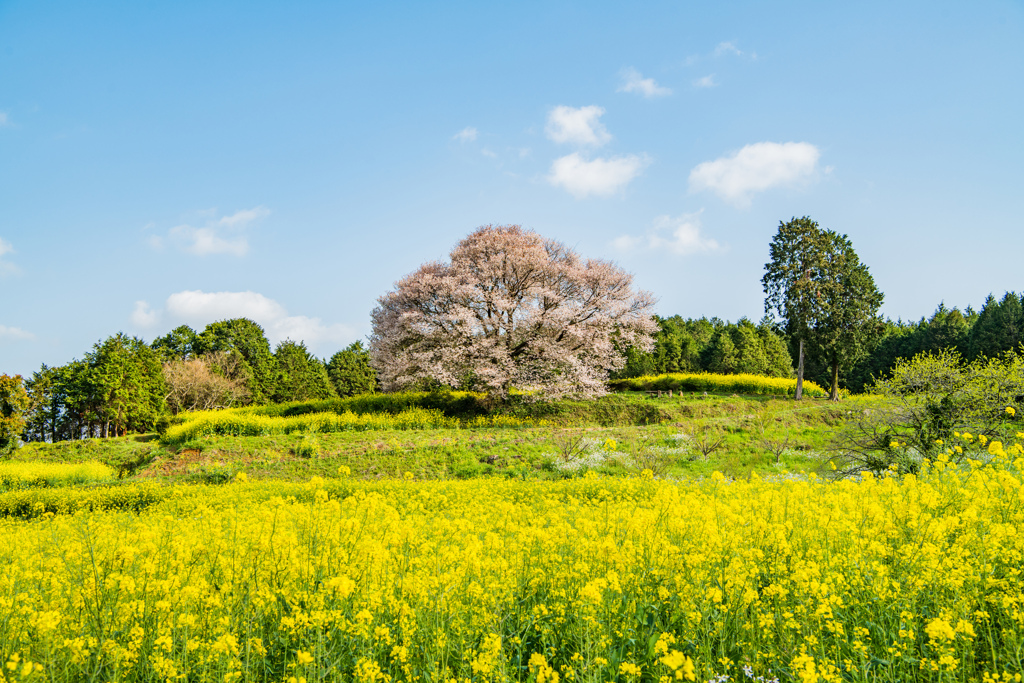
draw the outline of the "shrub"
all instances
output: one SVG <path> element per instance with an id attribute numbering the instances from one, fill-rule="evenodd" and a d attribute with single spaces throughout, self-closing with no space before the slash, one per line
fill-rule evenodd
<path id="1" fill-rule="evenodd" d="M 1010 353 L 1000 358 L 982 358 L 966 364 L 956 351 L 948 350 L 937 353 L 922 353 L 909 360 L 898 359 L 890 375 L 876 381 L 872 391 L 887 400 L 881 408 L 864 412 L 836 437 L 832 445 L 835 460 L 845 473 L 868 471 L 879 472 L 894 466 L 900 472 L 917 472 L 923 460 L 945 451 L 957 434 L 964 432 L 992 441 L 1010 441 L 1021 428 L 1021 417 L 1024 413 L 1024 356 Z M 954 463 L 963 460 L 966 456 L 962 448 L 949 454 Z"/>
<path id="2" fill-rule="evenodd" d="M 322 451 L 322 446 L 318 438 L 312 435 L 305 435 L 294 450 L 296 455 L 303 458 L 311 458 L 319 456 Z"/>

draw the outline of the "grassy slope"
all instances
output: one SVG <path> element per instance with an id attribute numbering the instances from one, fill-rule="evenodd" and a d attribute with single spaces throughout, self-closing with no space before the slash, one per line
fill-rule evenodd
<path id="1" fill-rule="evenodd" d="M 823 454 L 831 435 L 852 413 L 872 404 L 871 397 L 856 397 L 835 405 L 816 398 L 802 402 L 762 396 L 691 395 L 657 398 L 636 394 L 619 394 L 591 402 L 566 402 L 527 409 L 536 417 L 542 417 L 557 426 L 502 429 L 446 429 L 346 432 L 308 436 L 297 434 L 254 437 L 207 436 L 176 447 L 162 446 L 153 435 L 53 444 L 29 444 L 17 452 L 16 459 L 73 462 L 100 460 L 130 479 L 218 481 L 243 471 L 252 479 L 306 479 L 311 476 L 336 477 L 343 464 L 358 478 L 401 477 L 408 472 L 418 479 L 501 475 L 557 478 L 562 475 L 553 466 L 576 435 L 600 444 L 614 439 L 616 456 L 602 471 L 621 474 L 636 468 L 630 456 L 651 446 L 678 447 L 677 434 L 699 432 L 702 427 L 718 431 L 724 440 L 721 448 L 705 460 L 696 453 L 675 457 L 666 474 L 680 476 L 702 476 L 716 470 L 737 477 L 782 471 L 820 471 L 825 465 Z M 764 443 L 789 441 L 778 463 Z"/>

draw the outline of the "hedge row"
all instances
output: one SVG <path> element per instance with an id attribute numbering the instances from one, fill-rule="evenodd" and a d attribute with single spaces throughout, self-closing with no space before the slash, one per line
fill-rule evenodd
<path id="1" fill-rule="evenodd" d="M 790 396 L 795 394 L 796 380 L 791 378 L 776 378 L 750 374 L 675 373 L 614 380 L 608 383 L 612 391 L 673 391 Z M 827 392 L 814 382 L 805 380 L 803 384 L 805 394 L 812 397 L 827 397 Z"/>

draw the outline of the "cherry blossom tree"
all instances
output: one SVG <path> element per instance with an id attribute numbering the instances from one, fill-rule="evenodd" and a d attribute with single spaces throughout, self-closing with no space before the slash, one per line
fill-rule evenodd
<path id="1" fill-rule="evenodd" d="M 429 262 L 396 283 L 394 290 L 381 297 L 372 315 L 371 358 L 385 391 L 398 390 L 434 383 L 456 388 L 481 390 L 503 400 L 513 388 L 539 400 L 565 396 L 592 397 L 604 393 L 607 374 L 624 366 L 624 349 L 651 350 L 657 326 L 650 313 L 655 300 L 649 292 L 632 290 L 632 276 L 607 260 L 584 259 L 561 243 L 515 225 L 481 227 L 457 244 L 447 263 Z"/>

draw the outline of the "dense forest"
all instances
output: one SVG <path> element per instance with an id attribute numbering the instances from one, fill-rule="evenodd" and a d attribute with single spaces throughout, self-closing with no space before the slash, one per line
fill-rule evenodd
<path id="1" fill-rule="evenodd" d="M 23 382 L 28 395 L 24 441 L 51 441 L 112 436 L 151 430 L 161 421 L 181 411 L 356 395 L 377 390 L 377 379 L 366 348 L 358 341 L 324 361 L 311 354 L 303 342 L 285 341 L 272 348 L 262 328 L 251 320 L 241 318 L 214 322 L 200 332 L 183 325 L 150 343 L 119 333 L 97 343 L 84 357 L 58 367 L 43 366 Z M 793 376 L 795 350 L 781 332 L 764 321 L 756 325 L 745 318 L 733 324 L 714 318 L 686 319 L 676 316 L 660 318 L 652 352 L 627 349 L 625 367 L 613 375 L 617 378 L 680 372 L 750 373 L 780 377 Z M 914 322 L 879 320 L 877 334 L 866 355 L 845 371 L 845 387 L 854 392 L 863 391 L 877 377 L 883 376 L 899 358 L 909 358 L 922 352 L 953 348 L 967 360 L 996 356 L 1019 348 L 1024 340 L 1024 297 L 1009 291 L 1000 300 L 990 295 L 979 311 L 950 309 L 941 304 L 930 317 Z M 807 377 L 826 385 L 829 370 L 819 358 L 807 357 Z"/>
<path id="2" fill-rule="evenodd" d="M 994 357 L 1019 348 L 1024 341 L 1024 296 L 1009 291 L 999 300 L 990 294 L 978 313 L 969 307 L 963 311 L 940 304 L 932 315 L 915 322 L 878 320 L 876 336 L 866 355 L 844 370 L 844 387 L 854 393 L 863 391 L 878 377 L 884 376 L 899 358 L 911 358 L 919 353 L 953 349 L 968 361 L 983 357 Z M 657 319 L 660 327 L 652 353 L 627 352 L 627 366 L 615 377 L 628 377 L 677 372 L 753 373 L 774 376 L 792 376 L 796 348 L 787 348 L 787 341 L 776 329 L 764 322 L 756 326 L 745 318 L 732 325 L 716 318 L 686 319 L 674 317 Z M 829 384 L 829 369 L 821 360 L 811 356 L 806 359 L 806 376 L 824 386 Z"/>

